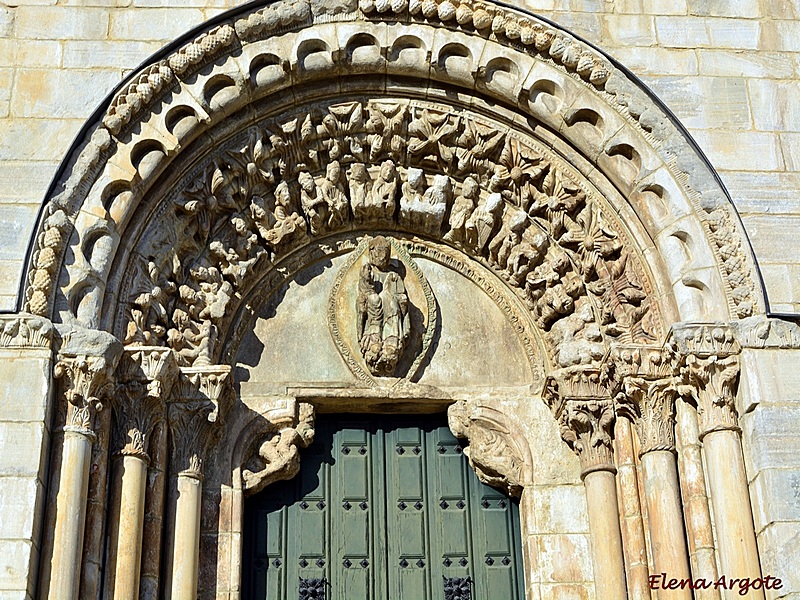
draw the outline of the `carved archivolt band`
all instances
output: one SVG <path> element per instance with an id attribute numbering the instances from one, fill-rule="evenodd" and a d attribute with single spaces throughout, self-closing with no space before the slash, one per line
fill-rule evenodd
<path id="1" fill-rule="evenodd" d="M 704 281 L 703 269 L 718 264 L 719 280 L 705 282 L 706 288 L 726 294 L 733 315 L 746 317 L 759 307 L 750 273 L 752 263 L 734 215 L 710 172 L 656 104 L 595 50 L 530 15 L 485 3 L 417 2 L 342 2 L 334 3 L 281 2 L 237 16 L 203 34 L 163 61 L 147 67 L 115 98 L 103 121 L 74 163 L 62 193 L 51 199 L 40 227 L 26 294 L 28 309 L 37 314 L 68 313 L 90 327 L 100 325 L 106 281 L 120 281 L 124 274 L 112 270 L 119 240 L 145 216 L 138 205 L 165 169 L 196 136 L 271 94 L 312 81 L 322 95 L 347 97 L 347 89 L 325 90 L 331 74 L 354 73 L 382 90 L 387 73 L 403 75 L 423 90 L 430 82 L 465 90 L 472 96 L 500 99 L 493 109 L 514 119 L 514 112 L 538 119 L 595 162 L 605 177 L 625 194 L 656 245 L 669 239 L 707 241 L 704 252 L 692 252 L 693 262 L 669 267 L 688 274 Z M 396 168 L 422 168 L 429 187 L 435 174 L 451 174 L 445 164 L 457 165 L 482 179 L 481 167 L 495 148 L 507 164 L 490 161 L 494 185 L 507 202 L 529 212 L 533 185 L 542 193 L 547 165 L 525 162 L 527 151 L 499 138 L 475 119 L 471 125 L 450 110 L 420 107 L 420 115 L 377 100 L 369 107 L 352 100 L 331 104 L 322 121 L 302 118 L 280 122 L 238 157 L 252 184 L 269 173 L 260 162 L 278 160 L 274 193 L 286 203 L 295 182 L 306 189 L 309 201 L 301 208 L 303 192 L 295 191 L 295 211 L 274 218 L 261 215 L 264 246 L 290 244 L 295 227 L 313 234 L 337 220 L 335 211 L 326 218 L 312 214 L 318 194 L 335 199 L 342 175 L 317 173 L 314 160 L 339 161 L 342 168 L 392 159 Z M 231 172 L 220 164 L 197 181 L 197 195 L 229 190 Z M 197 340 L 214 337 L 214 330 L 180 332 L 185 355 L 208 356 Z M 581 226 L 608 229 L 624 244 L 626 235 L 610 225 L 610 213 L 602 209 L 581 218 Z M 207 208 L 201 199 L 185 198 L 184 210 L 202 220 L 202 211 L 231 208 L 217 196 Z M 215 246 L 217 264 L 227 269 L 226 257 L 247 254 L 247 235 L 240 246 Z M 682 216 L 693 216 L 689 230 L 660 235 Z M 687 174 L 677 170 L 671 152 L 681 152 L 682 161 L 701 163 Z M 54 283 L 61 268 L 70 270 L 69 287 L 57 290 Z M 434 31 L 447 26 L 452 41 L 444 45 L 434 41 Z M 157 302 L 159 294 L 180 293 L 161 287 L 141 293 Z M 75 263 L 61 267 L 67 246 L 74 248 Z M 206 287 L 223 286 L 195 268 Z M 254 202 L 252 212 L 276 213 Z M 310 136 L 323 147 L 303 148 Z M 618 265 L 608 271 L 614 279 L 623 267 Z M 403 172 L 404 184 L 419 181 Z M 387 40 L 387 22 L 397 25 Z M 639 267 L 632 268 L 638 280 L 645 276 Z M 677 286 L 676 296 L 693 293 Z M 287 176 L 290 190 L 278 189 Z M 397 158 L 408 151 L 409 164 Z M 368 170 L 369 179 L 376 182 L 378 174 Z M 336 30 L 339 21 L 354 25 Z M 540 317 L 547 322 L 552 306 Z M 365 176 L 357 167 L 356 181 Z M 138 131 L 134 123 L 149 123 Z"/>

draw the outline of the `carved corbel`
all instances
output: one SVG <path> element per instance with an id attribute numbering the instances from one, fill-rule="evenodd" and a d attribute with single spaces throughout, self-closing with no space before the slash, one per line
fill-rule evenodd
<path id="1" fill-rule="evenodd" d="M 66 401 L 66 415 L 64 431 L 78 433 L 92 440 L 96 438 L 95 425 L 95 414 L 103 409 L 103 402 L 113 390 L 114 371 L 122 351 L 122 345 L 115 337 L 105 332 L 75 328 L 63 327 L 60 332 L 62 344 L 53 373 L 55 378 L 63 381 L 62 387 Z"/>
<path id="2" fill-rule="evenodd" d="M 208 447 L 216 432 L 217 426 L 229 408 L 232 395 L 231 367 L 227 365 L 212 365 L 205 367 L 182 368 L 173 389 L 172 399 L 168 408 L 168 419 L 172 440 L 172 463 L 174 472 L 202 479 L 203 461 Z"/>
<path id="3" fill-rule="evenodd" d="M 595 471 L 608 471 L 616 473 L 613 454 L 613 432 L 615 420 L 614 404 L 612 398 L 615 392 L 615 383 L 605 366 L 599 367 L 572 367 L 561 370 L 549 376 L 545 388 L 545 400 L 559 423 L 562 438 L 579 457 L 582 469 L 581 478 Z"/>
<path id="4" fill-rule="evenodd" d="M 312 443 L 314 436 L 315 411 L 313 405 L 306 403 L 297 403 L 294 414 L 273 422 L 270 432 L 261 442 L 252 456 L 246 462 L 242 470 L 243 487 L 246 495 L 255 494 L 274 482 L 291 479 L 300 471 L 300 448 L 306 448 Z"/>
<path id="5" fill-rule="evenodd" d="M 619 383 L 620 391 L 615 397 L 617 415 L 629 418 L 635 426 L 640 442 L 639 457 L 648 452 L 660 450 L 675 452 L 675 399 L 683 389 L 672 346 L 661 347 L 620 345 L 612 348 L 611 356 L 615 378 Z"/>
<path id="6" fill-rule="evenodd" d="M 730 325 L 722 323 L 715 324 L 681 324 L 673 327 L 672 338 L 682 358 L 682 374 L 687 384 L 686 393 L 695 403 L 699 414 L 700 440 L 710 432 L 726 430 L 740 431 L 735 401 L 739 377 L 739 355 L 741 348 Z"/>
<path id="7" fill-rule="evenodd" d="M 178 375 L 178 367 L 172 350 L 165 347 L 128 346 L 124 353 L 117 371 L 117 385 L 114 399 L 115 419 L 114 435 L 116 448 L 120 454 L 136 456 L 149 463 L 150 458 L 147 453 L 150 436 L 154 428 L 164 417 L 166 400 Z"/>
<path id="8" fill-rule="evenodd" d="M 513 433 L 497 420 L 491 417 L 490 410 L 471 406 L 462 400 L 448 407 L 448 423 L 453 434 L 458 438 L 468 440 L 469 445 L 464 449 L 464 453 L 473 469 L 483 483 L 502 490 L 512 497 L 518 498 L 522 492 L 524 480 L 523 476 L 524 460 L 512 439 Z"/>

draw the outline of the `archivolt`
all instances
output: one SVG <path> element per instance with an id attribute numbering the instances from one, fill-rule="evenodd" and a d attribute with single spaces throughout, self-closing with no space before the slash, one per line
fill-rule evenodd
<path id="1" fill-rule="evenodd" d="M 203 33 L 175 53 L 143 69 L 115 98 L 72 164 L 60 193 L 49 199 L 39 227 L 25 294 L 27 311 L 62 321 L 110 329 L 129 343 L 161 343 L 173 347 L 186 365 L 216 361 L 220 322 L 266 273 L 281 273 L 281 262 L 297 248 L 342 231 L 393 230 L 453 246 L 493 268 L 529 307 L 551 350 L 555 364 L 583 362 L 584 356 L 557 356 L 559 338 L 581 337 L 600 352 L 608 337 L 638 343 L 661 336 L 670 321 L 742 318 L 764 309 L 754 281 L 754 263 L 731 203 L 686 136 L 640 88 L 596 50 L 531 15 L 487 3 L 436 1 L 280 2 L 235 17 Z"/>

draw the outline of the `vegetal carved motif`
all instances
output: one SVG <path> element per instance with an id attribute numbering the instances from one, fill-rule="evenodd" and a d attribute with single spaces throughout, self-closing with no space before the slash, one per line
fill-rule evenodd
<path id="1" fill-rule="evenodd" d="M 519 139 L 464 113 L 440 110 L 406 101 L 338 103 L 249 130 L 238 146 L 220 151 L 185 187 L 174 191 L 172 206 L 156 229 L 144 236 L 124 296 L 127 300 L 126 344 L 167 345 L 176 351 L 181 366 L 212 364 L 222 321 L 249 285 L 293 249 L 323 235 L 364 226 L 403 230 L 444 240 L 485 262 L 510 284 L 530 308 L 560 366 L 596 361 L 595 344 L 602 344 L 605 337 L 630 344 L 651 341 L 656 324 L 639 264 L 627 248 L 618 228 L 557 161 Z"/>

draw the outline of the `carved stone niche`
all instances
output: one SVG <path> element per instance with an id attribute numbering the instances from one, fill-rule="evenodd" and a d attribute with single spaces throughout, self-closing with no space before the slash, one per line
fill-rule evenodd
<path id="1" fill-rule="evenodd" d="M 432 345 L 437 317 L 436 301 L 431 287 L 420 268 L 403 247 L 390 238 L 376 236 L 364 240 L 341 269 L 330 292 L 328 310 L 329 329 L 338 350 L 350 370 L 363 381 L 374 386 L 383 378 L 414 378 Z"/>
<path id="2" fill-rule="evenodd" d="M 308 447 L 312 443 L 314 436 L 315 409 L 310 403 L 296 403 L 294 413 L 282 413 L 272 420 L 268 431 L 255 439 L 242 466 L 242 486 L 246 495 L 251 495 L 278 481 L 289 480 L 296 476 L 300 469 L 300 449 Z"/>
<path id="3" fill-rule="evenodd" d="M 525 443 L 516 432 L 504 424 L 505 418 L 499 411 L 487 407 L 475 406 L 463 401 L 459 401 L 448 408 L 448 421 L 450 429 L 457 438 L 466 439 L 469 444 L 464 450 L 465 455 L 481 482 L 508 493 L 510 497 L 519 498 L 526 482 L 525 466 L 531 464 L 520 450 L 520 445 Z"/>

